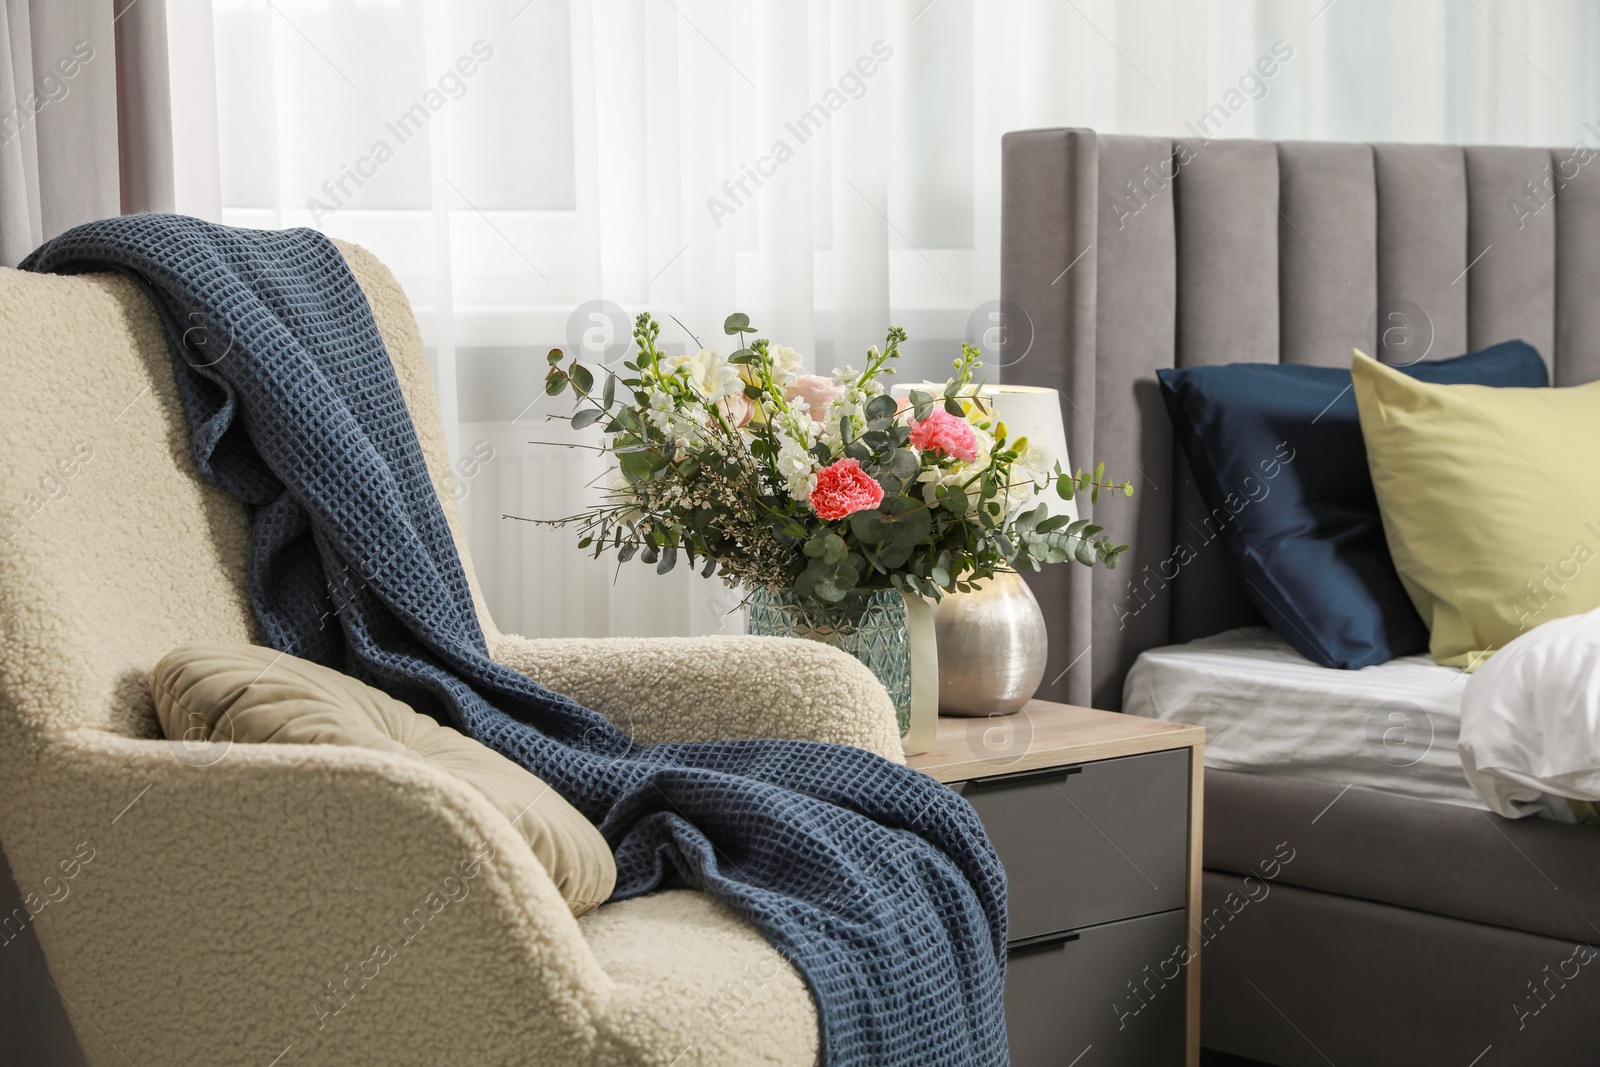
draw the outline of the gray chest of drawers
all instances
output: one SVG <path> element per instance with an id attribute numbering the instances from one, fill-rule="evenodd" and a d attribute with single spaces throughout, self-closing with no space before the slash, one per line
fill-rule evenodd
<path id="1" fill-rule="evenodd" d="M 1008 875 L 1009 960 L 1005 995 L 1008 1033 L 1014 1067 L 1194 1067 L 1198 1062 L 1199 940 L 1195 918 L 1199 906 L 1200 832 L 1203 729 L 1034 700 L 1014 717 L 990 719 L 941 719 L 936 746 L 908 762 L 960 792 L 977 809 Z"/>

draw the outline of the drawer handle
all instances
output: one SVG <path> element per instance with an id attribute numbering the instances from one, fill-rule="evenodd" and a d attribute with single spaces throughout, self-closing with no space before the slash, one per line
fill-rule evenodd
<path id="1" fill-rule="evenodd" d="M 1078 940 L 1080 936 L 1079 931 L 1066 931 L 1039 935 L 1012 942 L 1007 946 L 1008 957 L 1025 953 L 1063 948 L 1068 943 Z"/>
<path id="2" fill-rule="evenodd" d="M 1039 768 L 972 779 L 967 782 L 968 789 L 982 789 L 995 788 L 1027 782 L 1063 778 L 1083 771 L 1082 765 Z"/>

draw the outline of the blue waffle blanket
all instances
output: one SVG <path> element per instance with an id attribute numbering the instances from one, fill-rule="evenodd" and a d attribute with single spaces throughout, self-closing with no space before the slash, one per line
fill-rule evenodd
<path id="1" fill-rule="evenodd" d="M 42 272 L 118 271 L 137 279 L 164 319 L 197 466 L 205 479 L 246 503 L 253 519 L 248 589 L 262 636 L 273 647 L 350 673 L 494 748 L 545 780 L 602 829 L 619 867 L 614 900 L 634 897 L 665 886 L 689 886 L 709 893 L 752 922 L 807 980 L 819 1011 L 824 1062 L 834 1065 L 1003 1065 L 1008 1061 L 1001 1002 L 1006 936 L 1005 876 L 972 808 L 930 778 L 865 751 L 819 743 L 774 739 L 639 746 L 600 715 L 492 660 L 393 368 L 366 298 L 337 248 L 316 230 L 252 231 L 170 215 L 138 215 L 86 223 L 42 245 L 21 266 Z"/>

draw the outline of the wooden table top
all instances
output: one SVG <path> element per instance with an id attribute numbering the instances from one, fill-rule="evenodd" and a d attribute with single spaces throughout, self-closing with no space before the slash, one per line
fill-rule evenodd
<path id="1" fill-rule="evenodd" d="M 1204 729 L 1195 725 L 1151 719 L 1034 699 L 1015 715 L 986 718 L 940 717 L 936 742 L 928 752 L 907 758 L 909 765 L 943 782 L 957 782 L 979 777 L 1203 745 Z"/>

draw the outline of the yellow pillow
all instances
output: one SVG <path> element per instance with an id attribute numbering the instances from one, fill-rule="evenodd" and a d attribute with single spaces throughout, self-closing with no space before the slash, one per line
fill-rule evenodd
<path id="1" fill-rule="evenodd" d="M 221 643 L 184 646 L 165 656 L 151 672 L 150 687 L 164 735 L 173 740 L 233 742 L 319 743 L 365 747 L 430 764 L 468 783 L 490 800 L 522 834 L 576 916 L 591 910 L 610 896 L 617 876 L 613 854 L 599 830 L 541 779 L 483 744 L 437 722 L 375 688 L 335 670 L 260 646 Z"/>
<path id="2" fill-rule="evenodd" d="M 1436 662 L 1471 669 L 1521 633 L 1551 619 L 1587 612 L 1600 605 L 1600 382 L 1569 388 L 1524 388 L 1426 384 L 1380 364 L 1357 351 L 1351 372 L 1371 474 L 1390 551 L 1401 581 L 1431 632 L 1430 649 Z"/>

